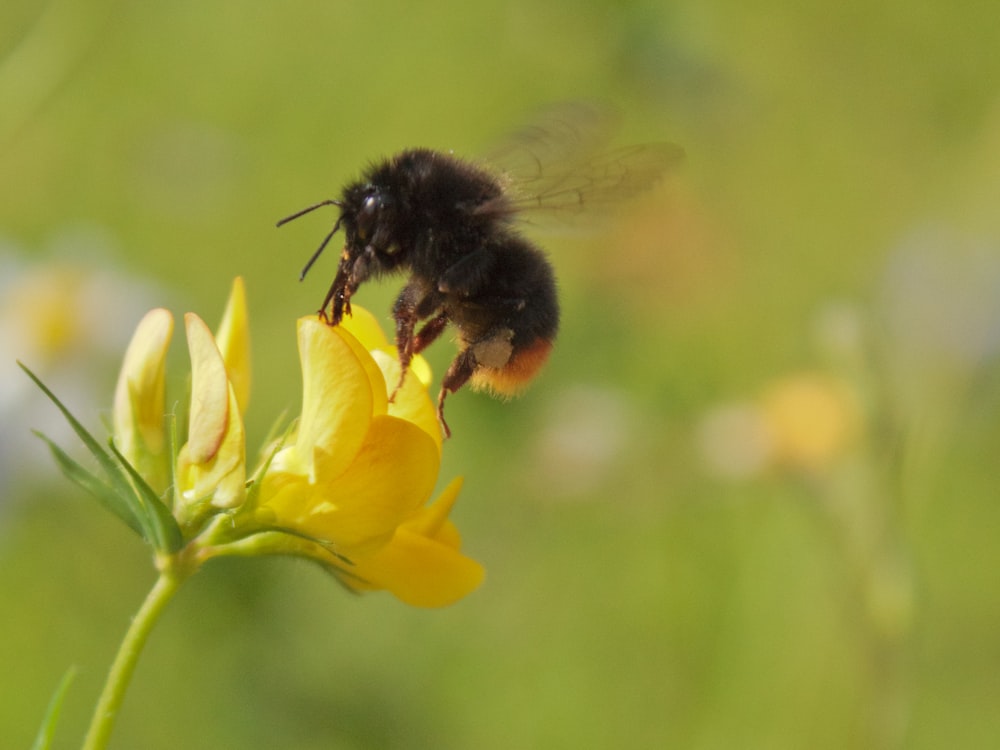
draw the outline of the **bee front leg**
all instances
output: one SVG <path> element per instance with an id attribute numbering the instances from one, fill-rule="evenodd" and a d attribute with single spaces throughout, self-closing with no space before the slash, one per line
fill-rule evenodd
<path id="1" fill-rule="evenodd" d="M 393 307 L 393 315 L 396 325 L 395 339 L 398 359 L 401 371 L 399 380 L 388 401 L 392 402 L 403 383 L 414 353 L 414 330 L 418 321 L 415 288 L 408 284 L 401 292 Z"/>

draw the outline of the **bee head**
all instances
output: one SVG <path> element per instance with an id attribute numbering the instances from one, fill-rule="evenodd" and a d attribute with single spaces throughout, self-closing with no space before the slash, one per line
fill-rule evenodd
<path id="1" fill-rule="evenodd" d="M 371 276 L 394 270 L 401 262 L 397 224 L 398 220 L 397 203 L 386 191 L 370 183 L 359 183 L 348 188 L 345 192 L 339 223 L 344 227 L 346 238 L 342 267 L 348 263 L 353 282 L 359 284 Z"/>
<path id="2" fill-rule="evenodd" d="M 403 260 L 397 236 L 397 213 L 395 203 L 385 191 L 370 183 L 358 182 L 346 189 L 342 200 L 328 199 L 301 210 L 279 221 L 280 226 L 320 207 L 331 205 L 340 208 L 339 217 L 318 248 L 310 258 L 300 274 L 302 280 L 338 230 L 343 227 L 346 237 L 336 276 L 321 312 L 325 317 L 325 308 L 332 302 L 332 323 L 338 324 L 344 312 L 350 313 L 350 297 L 359 286 L 370 277 L 395 270 Z"/>

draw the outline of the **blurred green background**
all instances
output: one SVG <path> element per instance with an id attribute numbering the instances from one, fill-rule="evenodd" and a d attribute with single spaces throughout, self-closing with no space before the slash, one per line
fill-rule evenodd
<path id="1" fill-rule="evenodd" d="M 159 304 L 217 321 L 233 275 L 247 278 L 256 370 L 247 445 L 257 445 L 280 410 L 299 408 L 293 319 L 316 309 L 334 268 L 325 256 L 302 285 L 296 276 L 334 216 L 315 216 L 275 230 L 274 220 L 335 192 L 369 160 L 413 144 L 477 154 L 543 104 L 570 99 L 604 99 L 624 114 L 621 141 L 668 140 L 685 146 L 685 166 L 605 231 L 583 236 L 540 236 L 561 276 L 564 325 L 552 363 L 529 394 L 507 405 L 464 391 L 450 400 L 442 482 L 459 473 L 467 479 L 455 516 L 469 553 L 488 567 L 487 583 L 462 603 L 442 611 L 411 610 L 384 594 L 352 599 L 309 564 L 269 560 L 212 563 L 173 602 L 142 659 L 111 744 L 118 748 L 991 748 L 1000 746 L 1000 511 L 996 464 L 1000 449 L 1000 218 L 1000 26 L 990 3 L 597 2 L 399 3 L 52 0 L 7 0 L 0 8 L 0 268 L 4 388 L 0 522 L 0 747 L 27 747 L 64 669 L 78 665 L 55 746 L 77 746 L 115 647 L 154 576 L 145 547 L 57 474 L 32 427 L 72 444 L 51 407 L 12 366 L 15 356 L 37 369 L 95 431 L 108 415 L 118 358 L 140 313 Z M 365 287 L 356 299 L 386 317 L 396 282 Z M 429 354 L 439 377 L 454 349 L 442 341 Z M 174 374 L 186 367 L 179 334 Z"/>

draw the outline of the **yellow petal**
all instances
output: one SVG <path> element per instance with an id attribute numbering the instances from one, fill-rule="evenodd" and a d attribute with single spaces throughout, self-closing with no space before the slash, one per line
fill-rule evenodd
<path id="1" fill-rule="evenodd" d="M 452 543 L 457 549 L 459 541 L 456 537 L 441 533 L 448 523 L 448 517 L 457 499 L 464 482 L 463 477 L 456 477 L 446 487 L 434 502 L 423 507 L 402 525 L 410 531 L 428 537 L 443 539 L 447 538 L 448 543 Z"/>
<path id="2" fill-rule="evenodd" d="M 392 403 L 388 403 L 388 413 L 410 421 L 420 426 L 433 438 L 440 449 L 442 436 L 434 405 L 425 391 L 432 379 L 430 367 L 422 356 L 418 355 L 412 358 L 409 375 Z M 401 377 L 397 349 L 390 344 L 374 316 L 364 308 L 354 306 L 352 317 L 343 319 L 341 327 L 352 334 L 370 353 L 382 373 L 387 397 L 395 391 Z"/>
<path id="3" fill-rule="evenodd" d="M 234 389 L 241 414 L 245 413 L 249 399 L 251 386 L 250 343 L 245 285 L 242 277 L 235 277 L 222 321 L 215 338 L 227 370 L 229 380 Z"/>
<path id="4" fill-rule="evenodd" d="M 457 478 L 448 485 L 435 502 L 422 508 L 399 527 L 390 542 L 369 555 L 352 559 L 353 565 L 344 568 L 343 583 L 358 591 L 387 590 L 406 604 L 423 607 L 442 607 L 453 603 L 479 587 L 486 573 L 480 564 L 460 553 L 460 537 L 454 525 L 448 518 L 462 484 L 462 478 Z"/>
<path id="5" fill-rule="evenodd" d="M 426 387 L 411 369 L 409 376 L 396 394 L 394 401 L 388 405 L 388 413 L 414 423 L 430 435 L 440 451 L 442 442 L 442 431 L 437 415 L 436 407 L 428 395 Z M 399 380 L 400 366 L 395 354 L 377 350 L 370 353 L 382 372 L 389 392 L 394 390 Z"/>
<path id="6" fill-rule="evenodd" d="M 381 374 L 369 355 L 354 338 L 339 327 L 331 327 L 310 316 L 298 320 L 299 351 L 303 375 L 303 408 L 295 439 L 295 452 L 278 454 L 275 470 L 303 473 L 315 478 L 313 463 L 316 452 L 325 452 L 329 457 L 327 472 L 336 473 L 346 468 L 360 449 L 373 414 L 385 412 L 386 401 Z M 294 457 L 300 462 L 297 466 L 288 461 Z"/>
<path id="7" fill-rule="evenodd" d="M 485 578 L 485 571 L 479 563 L 459 553 L 456 549 L 410 531 L 401 527 L 390 542 L 372 555 L 358 561 L 349 569 L 350 577 L 342 578 L 347 585 L 359 591 L 385 589 L 405 603 L 421 607 L 441 607 L 454 603 L 476 589 Z"/>
<path id="8" fill-rule="evenodd" d="M 218 450 L 212 458 L 205 462 L 193 461 L 187 444 L 183 447 L 178 458 L 177 480 L 182 500 L 191 503 L 208 499 L 216 508 L 232 508 L 242 504 L 246 495 L 245 435 L 242 421 L 240 417 L 234 390 L 229 386 L 228 393 L 230 418 Z"/>
<path id="9" fill-rule="evenodd" d="M 358 339 L 365 348 L 372 353 L 383 352 L 388 355 L 388 360 L 397 362 L 395 374 L 390 377 L 389 373 L 383 368 L 386 378 L 389 394 L 394 390 L 398 382 L 398 352 L 395 346 L 388 340 L 374 315 L 367 310 L 355 305 L 351 317 L 345 317 L 340 325 Z M 415 375 L 418 381 L 426 387 L 432 382 L 432 376 L 431 369 L 424 357 L 417 355 L 412 358 L 410 375 Z"/>
<path id="10" fill-rule="evenodd" d="M 127 349 L 116 388 L 112 418 L 113 435 L 117 447 L 135 468 L 158 490 L 164 489 L 166 479 L 164 462 L 156 460 L 164 453 L 165 443 L 164 425 L 165 403 L 165 364 L 167 351 L 173 330 L 173 318 L 166 309 L 154 309 L 147 313 L 140 322 Z"/>
<path id="11" fill-rule="evenodd" d="M 245 433 L 235 392 L 228 379 L 225 363 L 208 328 L 196 314 L 189 313 L 184 316 L 192 367 L 191 401 L 187 443 L 181 448 L 177 463 L 177 480 L 180 497 L 190 504 L 208 499 L 216 507 L 235 507 L 245 499 Z"/>
<path id="12" fill-rule="evenodd" d="M 344 471 L 334 455 L 323 452 L 317 453 L 315 484 L 300 476 L 274 469 L 283 465 L 276 456 L 261 493 L 261 506 L 273 512 L 275 526 L 294 529 L 306 535 L 332 544 L 340 553 L 348 556 L 367 551 L 384 543 L 400 523 L 409 517 L 429 496 L 436 480 L 439 462 L 438 451 L 432 440 L 419 428 L 405 421 L 386 415 L 374 417 L 351 464 Z"/>
<path id="13" fill-rule="evenodd" d="M 353 305 L 351 315 L 344 318 L 340 325 L 358 339 L 367 350 L 382 349 L 388 348 L 390 344 L 376 318 L 371 312 L 361 306 Z"/>
<path id="14" fill-rule="evenodd" d="M 230 417 L 229 385 L 225 364 L 209 329 L 195 313 L 186 313 L 185 323 L 192 368 L 191 400 L 187 449 L 189 461 L 196 464 L 205 464 L 215 456 L 224 438 Z"/>

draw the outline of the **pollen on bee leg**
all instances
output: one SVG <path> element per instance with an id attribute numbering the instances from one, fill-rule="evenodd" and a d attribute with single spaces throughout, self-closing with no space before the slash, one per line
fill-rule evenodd
<path id="1" fill-rule="evenodd" d="M 486 390 L 501 396 L 515 396 L 524 390 L 545 364 L 553 346 L 552 341 L 540 338 L 526 348 L 515 353 L 504 366 L 497 368 L 481 366 L 472 374 L 471 383 L 474 390 Z"/>
<path id="2" fill-rule="evenodd" d="M 513 349 L 511 342 L 515 332 L 510 329 L 504 329 L 488 339 L 474 343 L 469 348 L 477 364 L 482 367 L 493 369 L 502 369 L 510 362 Z"/>

